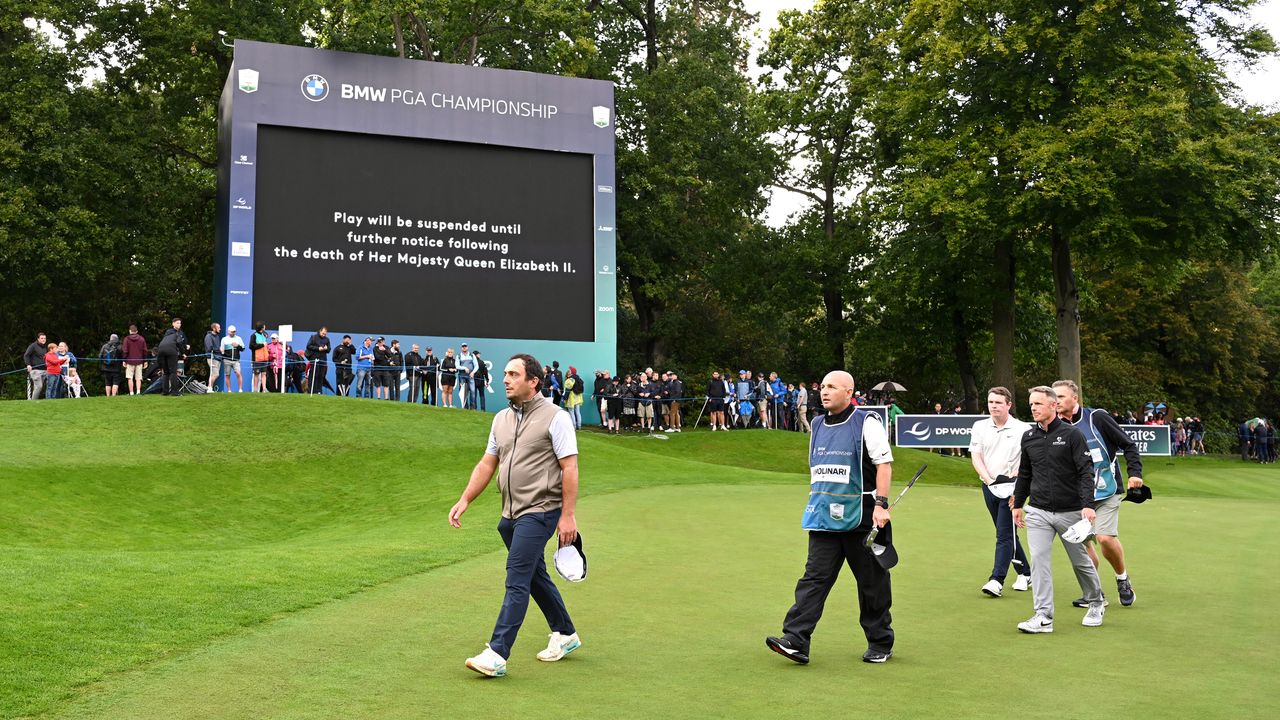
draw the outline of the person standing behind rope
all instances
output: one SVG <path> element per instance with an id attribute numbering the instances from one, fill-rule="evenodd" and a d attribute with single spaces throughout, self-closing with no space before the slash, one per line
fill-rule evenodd
<path id="1" fill-rule="evenodd" d="M 453 394 L 458 368 L 453 348 L 448 348 L 440 364 L 441 394 L 443 401 L 443 407 L 453 408 Z"/>
<path id="2" fill-rule="evenodd" d="M 1093 470 L 1087 441 L 1078 430 L 1058 417 L 1057 397 L 1053 387 L 1038 386 L 1030 390 L 1029 401 L 1034 425 L 1022 435 L 1020 464 L 1013 498 L 1015 526 L 1026 528 L 1031 555 L 1034 616 L 1016 626 L 1023 633 L 1053 633 L 1054 603 L 1051 559 L 1053 537 L 1060 537 L 1089 607 L 1081 624 L 1089 628 L 1102 625 L 1105 608 L 1098 574 L 1082 543 L 1067 540 L 1068 530 L 1082 520 L 1096 521 L 1096 513 L 1090 505 L 1093 499 Z"/>
<path id="3" fill-rule="evenodd" d="M 267 392 L 267 379 L 270 372 L 270 353 L 267 348 L 268 340 L 265 323 L 259 321 L 249 339 L 249 348 L 251 355 L 252 381 L 252 392 Z"/>
<path id="4" fill-rule="evenodd" d="M 310 362 L 309 373 L 308 394 L 323 394 L 323 390 L 328 384 L 328 359 L 331 343 L 327 335 L 327 327 L 321 326 L 317 332 L 310 337 L 306 346 L 306 359 Z"/>
<path id="5" fill-rule="evenodd" d="M 853 404 L 854 380 L 848 372 L 832 371 L 822 380 L 821 401 L 828 414 L 813 426 L 809 449 L 810 485 L 809 500 L 802 517 L 802 526 L 808 533 L 808 557 L 804 574 L 795 587 L 795 602 L 784 618 L 782 635 L 766 637 L 766 647 L 799 664 L 809 663 L 810 639 L 822 615 L 827 596 L 838 578 L 842 565 L 848 564 L 856 580 L 860 622 L 869 646 L 861 659 L 869 663 L 884 663 L 891 657 L 895 638 L 891 625 L 891 586 L 889 573 L 877 560 L 865 543 L 873 526 L 884 529 L 883 542 L 890 542 L 888 499 L 891 483 L 893 457 L 882 420 L 874 413 L 858 409 Z"/>
<path id="6" fill-rule="evenodd" d="M 350 335 L 344 335 L 338 346 L 333 349 L 332 360 L 335 367 L 336 394 L 342 396 L 349 396 L 354 374 L 352 365 L 356 350 Z"/>
<path id="7" fill-rule="evenodd" d="M 729 388 L 718 371 L 714 371 L 706 389 L 707 407 L 710 418 L 711 431 L 727 430 L 725 415 L 726 400 L 729 396 Z"/>
<path id="8" fill-rule="evenodd" d="M 970 447 L 971 463 L 981 482 L 982 497 L 994 525 L 996 535 L 994 565 L 988 581 L 981 587 L 981 592 L 992 597 L 1001 597 L 1011 561 L 1017 565 L 1017 576 L 1013 585 L 1013 590 L 1024 591 L 1030 587 L 1031 569 L 1013 524 L 1012 513 L 1008 500 L 1012 494 L 1020 465 L 1022 436 L 1032 426 L 1010 415 L 1013 395 L 1006 387 L 993 387 L 988 391 L 987 404 L 990 417 L 978 421 L 972 426 Z"/>
<path id="9" fill-rule="evenodd" d="M 112 333 L 107 342 L 100 348 L 99 355 L 101 362 L 105 396 L 114 397 L 118 395 L 122 365 L 121 358 L 121 346 L 119 335 Z"/>
<path id="10" fill-rule="evenodd" d="M 811 428 L 808 417 L 808 412 L 809 394 L 804 382 L 797 383 L 796 406 L 796 411 L 797 421 L 805 433 L 811 433 Z"/>
<path id="11" fill-rule="evenodd" d="M 415 343 L 411 345 L 410 352 L 405 355 L 404 360 L 405 373 L 408 384 L 407 402 L 415 404 L 421 402 L 422 390 L 422 375 L 420 371 L 423 363 L 423 359 L 419 351 L 419 345 Z"/>
<path id="12" fill-rule="evenodd" d="M 578 375 L 575 367 L 570 366 L 568 375 L 565 380 L 567 394 L 565 408 L 569 413 L 573 422 L 575 430 L 580 430 L 582 422 L 581 408 L 583 404 L 583 379 Z"/>
<path id="13" fill-rule="evenodd" d="M 404 367 L 404 360 L 398 339 L 393 339 L 387 354 L 388 367 L 386 371 L 388 383 L 389 399 L 398 402 L 401 398 L 402 375 Z"/>
<path id="14" fill-rule="evenodd" d="M 222 374 L 226 388 L 226 392 L 231 392 L 231 375 L 235 375 L 237 383 L 236 392 L 243 392 L 243 377 L 241 367 L 241 357 L 245 347 L 244 340 L 237 335 L 237 328 L 233 325 L 228 325 L 227 334 L 222 340 L 220 346 L 220 352 L 224 365 Z"/>
<path id="15" fill-rule="evenodd" d="M 481 352 L 477 350 L 472 353 L 476 365 L 476 369 L 472 377 L 474 384 L 474 391 L 476 394 L 477 403 L 473 403 L 473 409 L 478 409 L 487 412 L 487 404 L 486 395 L 489 389 L 490 383 L 490 372 L 488 366 L 481 356 Z M 478 408 L 474 407 L 478 404 Z"/>
<path id="16" fill-rule="evenodd" d="M 178 372 L 180 361 L 187 351 L 188 347 L 185 334 L 181 331 L 181 318 L 175 318 L 172 323 L 172 327 L 166 332 L 157 348 L 156 355 L 157 361 L 163 374 L 163 394 L 169 396 L 176 396 L 180 394 L 180 382 L 178 378 Z"/>
<path id="17" fill-rule="evenodd" d="M 209 380 L 208 384 L 209 392 L 216 392 L 223 364 L 220 350 L 221 336 L 221 327 L 219 323 L 213 322 L 204 339 L 204 351 L 209 369 Z M 229 386 L 225 378 L 224 382 Z"/>
<path id="18" fill-rule="evenodd" d="M 426 354 L 423 358 L 422 370 L 423 374 L 423 402 L 431 406 L 437 406 L 439 396 L 437 383 L 438 371 L 440 364 L 440 359 L 434 355 L 433 348 L 429 346 L 425 348 Z"/>
<path id="19" fill-rule="evenodd" d="M 39 400 L 44 389 L 46 372 L 44 365 L 44 357 L 47 344 L 47 335 L 43 332 L 38 332 L 35 340 L 27 348 L 24 353 L 24 361 L 28 375 L 27 400 Z"/>
<path id="20" fill-rule="evenodd" d="M 579 486 L 578 450 L 571 419 L 537 392 L 544 379 L 539 362 L 529 354 L 514 355 L 503 371 L 508 406 L 494 417 L 485 453 L 473 470 L 461 497 L 448 513 L 450 526 L 460 528 L 460 518 L 497 474 L 502 505 L 498 531 L 508 551 L 506 566 L 506 594 L 491 637 L 484 651 L 466 660 L 466 668 L 490 677 L 505 676 L 506 666 L 532 597 L 544 615 L 552 632 L 547 648 L 536 654 L 539 661 L 557 662 L 582 645 L 558 589 L 547 572 L 543 549 L 551 538 L 556 537 L 560 547 L 571 545 L 577 540 L 576 508 Z"/>
<path id="21" fill-rule="evenodd" d="M 62 360 L 57 351 L 59 346 L 55 343 L 48 343 L 42 364 L 45 370 L 44 387 L 46 399 L 61 399 L 64 395 L 62 373 Z"/>
<path id="22" fill-rule="evenodd" d="M 669 429 L 673 432 L 678 433 L 682 432 L 681 404 L 685 389 L 684 383 L 679 378 L 677 372 L 670 372 L 667 391 L 668 399 L 668 404 Z"/>
<path id="23" fill-rule="evenodd" d="M 129 332 L 122 344 L 122 356 L 124 360 L 125 375 L 130 395 L 136 395 L 142 393 L 143 373 L 148 351 L 147 344 L 144 337 L 138 333 L 136 325 L 130 324 Z"/>
<path id="24" fill-rule="evenodd" d="M 372 376 L 374 369 L 373 363 L 375 356 L 373 348 L 373 341 L 372 337 L 366 337 L 360 347 L 356 349 L 355 360 L 355 394 L 357 398 L 373 398 L 373 383 Z"/>
<path id="25" fill-rule="evenodd" d="M 1052 384 L 1056 394 L 1060 417 L 1081 431 L 1087 442 L 1093 469 L 1094 493 L 1092 506 L 1097 516 L 1093 530 L 1104 555 L 1115 572 L 1118 596 L 1123 607 L 1135 603 L 1136 596 L 1127 572 L 1124 549 L 1118 537 L 1118 518 L 1124 494 L 1119 485 L 1118 451 L 1124 455 L 1127 473 L 1127 489 L 1143 486 L 1141 457 L 1136 444 L 1106 410 L 1083 407 L 1079 405 L 1079 389 L 1074 381 L 1060 380 Z M 1091 542 L 1086 541 L 1085 547 L 1095 567 L 1101 566 Z M 1080 598 L 1072 603 L 1078 608 L 1086 605 L 1084 598 Z"/>

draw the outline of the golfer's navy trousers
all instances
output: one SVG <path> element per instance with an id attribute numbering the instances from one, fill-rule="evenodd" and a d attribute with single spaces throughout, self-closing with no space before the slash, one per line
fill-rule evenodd
<path id="1" fill-rule="evenodd" d="M 551 512 L 526 514 L 514 520 L 502 518 L 497 529 L 509 551 L 506 569 L 506 594 L 489 644 L 490 648 L 504 658 L 508 658 L 526 614 L 531 596 L 543 613 L 551 630 L 566 635 L 573 634 L 575 630 L 559 591 L 548 574 L 544 554 L 546 544 L 556 533 L 561 511 L 557 509 Z"/>
<path id="2" fill-rule="evenodd" d="M 1015 533 L 1011 510 L 1008 505 L 1008 499 L 996 498 L 984 483 L 982 487 L 983 499 L 995 525 L 996 533 L 995 561 L 990 578 L 1004 584 L 1011 561 L 1016 559 L 1020 564 L 1018 574 L 1030 576 L 1030 567 L 1023 549 Z"/>

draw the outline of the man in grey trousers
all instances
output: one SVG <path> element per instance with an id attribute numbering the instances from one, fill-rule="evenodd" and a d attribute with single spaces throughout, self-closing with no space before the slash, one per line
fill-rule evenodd
<path id="1" fill-rule="evenodd" d="M 1099 576 L 1082 542 L 1070 542 L 1063 536 L 1070 527 L 1083 519 L 1093 523 L 1097 517 L 1091 505 L 1094 493 L 1093 465 L 1085 437 L 1076 428 L 1057 417 L 1057 398 L 1053 388 L 1042 386 L 1030 390 L 1029 402 L 1034 425 L 1022 435 L 1020 467 L 1013 497 L 1013 517 L 1017 526 L 1026 528 L 1031 554 L 1033 596 L 1035 615 L 1017 626 L 1023 633 L 1048 633 L 1053 631 L 1054 606 L 1051 562 L 1053 537 L 1060 536 L 1089 608 L 1081 624 L 1088 627 L 1101 626 L 1105 610 Z"/>

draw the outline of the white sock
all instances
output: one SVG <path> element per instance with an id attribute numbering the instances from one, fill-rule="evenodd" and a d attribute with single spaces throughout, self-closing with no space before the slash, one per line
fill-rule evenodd
<path id="1" fill-rule="evenodd" d="M 1123 573 L 1121 573 L 1116 575 L 1116 579 L 1119 580 L 1128 580 L 1127 571 Z"/>

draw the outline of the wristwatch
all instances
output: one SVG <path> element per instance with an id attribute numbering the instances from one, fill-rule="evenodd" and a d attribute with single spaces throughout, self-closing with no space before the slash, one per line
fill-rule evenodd
<path id="1" fill-rule="evenodd" d="M 876 495 L 874 499 L 875 499 L 875 504 L 879 507 L 886 509 L 889 507 L 888 498 L 885 496 L 880 496 Z"/>

